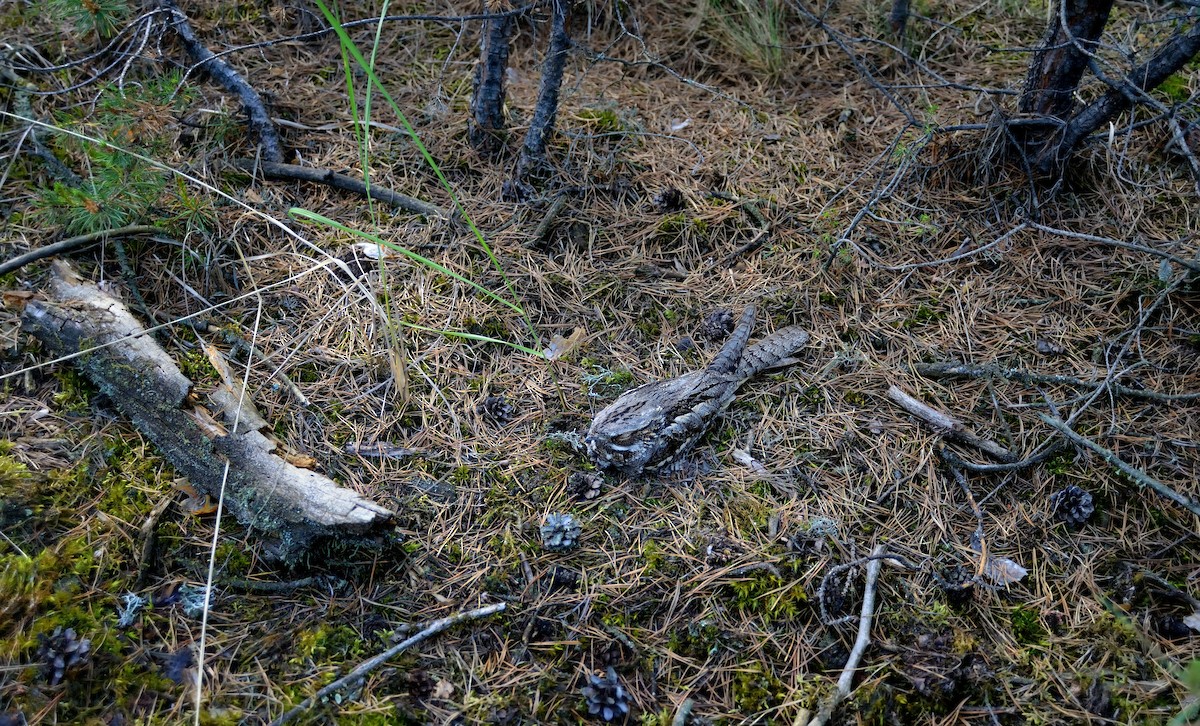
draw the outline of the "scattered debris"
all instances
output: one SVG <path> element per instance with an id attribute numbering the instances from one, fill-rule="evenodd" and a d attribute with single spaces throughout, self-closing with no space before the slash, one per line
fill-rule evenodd
<path id="1" fill-rule="evenodd" d="M 507 401 L 505 395 L 494 395 L 487 397 L 476 406 L 476 412 L 487 420 L 500 425 L 509 424 L 516 416 L 516 408 Z"/>
<path id="2" fill-rule="evenodd" d="M 713 342 L 724 340 L 733 332 L 736 322 L 731 310 L 723 308 L 713 311 L 704 318 L 697 331 L 697 337 Z"/>
<path id="3" fill-rule="evenodd" d="M 664 214 L 675 212 L 683 209 L 685 200 L 683 194 L 679 189 L 672 187 L 668 187 L 658 192 L 652 199 L 652 203 L 657 211 Z"/>
<path id="4" fill-rule="evenodd" d="M 568 477 L 567 488 L 572 497 L 578 500 L 591 500 L 597 498 L 601 493 L 604 482 L 604 477 L 596 472 L 575 472 Z"/>

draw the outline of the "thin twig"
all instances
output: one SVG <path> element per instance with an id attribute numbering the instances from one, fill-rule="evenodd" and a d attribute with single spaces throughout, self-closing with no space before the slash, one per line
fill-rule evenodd
<path id="1" fill-rule="evenodd" d="M 76 236 L 32 250 L 26 253 L 0 263 L 0 275 L 14 271 L 32 262 L 82 247 L 93 242 L 104 241 L 110 238 L 140 235 L 158 234 L 162 232 L 161 228 L 145 225 L 132 225 L 115 229 L 99 231 Z"/>
<path id="2" fill-rule="evenodd" d="M 1029 227 L 1047 233 L 1132 250 L 1156 256 L 1182 266 L 1196 273 L 1200 273 L 1200 263 L 1173 255 L 1169 253 L 1144 245 L 1072 231 L 1055 228 L 1030 221 L 1026 223 Z M 1182 243 L 1190 241 L 1194 235 L 1190 235 L 1176 242 Z"/>
<path id="3" fill-rule="evenodd" d="M 1088 381 L 1072 376 L 1053 374 L 1040 374 L 1016 368 L 1004 368 L 997 365 L 977 364 L 959 364 L 944 362 L 918 364 L 912 369 L 920 375 L 931 378 L 961 377 L 974 378 L 986 378 L 997 377 L 1030 385 L 1049 384 L 1061 384 L 1092 389 L 1096 389 L 1106 385 L 1104 381 Z M 1155 391 L 1132 388 L 1118 383 L 1107 384 L 1107 389 L 1114 393 L 1132 398 L 1138 398 L 1164 402 L 1200 400 L 1200 393 L 1174 394 L 1166 394 Z"/>
<path id="4" fill-rule="evenodd" d="M 888 396 L 895 402 L 907 411 L 920 419 L 942 435 L 973 447 L 1002 462 L 1009 463 L 1015 462 L 1017 458 L 1009 451 L 994 441 L 982 438 L 967 430 L 964 425 L 952 417 L 925 404 L 893 385 L 889 387 Z"/>
<path id="5" fill-rule="evenodd" d="M 833 693 L 820 708 L 816 716 L 809 722 L 807 726 L 823 726 L 830 718 L 837 705 L 849 696 L 855 671 L 870 641 L 870 629 L 875 607 L 876 588 L 886 548 L 885 544 L 878 544 L 872 552 L 870 564 L 868 566 L 858 630 L 855 642 Z"/>
<path id="6" fill-rule="evenodd" d="M 281 726 L 307 710 L 319 700 L 332 693 L 357 682 L 403 651 L 445 630 L 462 621 L 483 618 L 502 611 L 506 608 L 506 603 L 500 602 L 470 611 L 460 613 L 434 621 L 417 633 L 383 652 L 363 662 L 348 674 L 324 687 L 315 694 L 272 721 L 270 726 Z"/>
<path id="7" fill-rule="evenodd" d="M 1039 412 L 1039 418 L 1073 442 L 1098 454 L 1107 462 L 1124 473 L 1141 486 L 1149 487 L 1162 496 L 1175 502 L 1195 514 L 1200 516 L 1200 504 L 1183 495 L 1134 466 L 1124 461 L 1112 451 L 1077 433 L 1062 420 Z"/>
<path id="8" fill-rule="evenodd" d="M 280 179 L 308 181 L 326 185 L 372 198 L 393 207 L 430 217 L 449 219 L 450 215 L 446 210 L 418 199 L 394 191 L 374 183 L 369 186 L 363 181 L 331 170 L 267 161 L 259 161 L 248 159 L 237 159 L 230 162 L 234 167 L 249 173 L 261 172 L 262 176 L 269 179 Z"/>

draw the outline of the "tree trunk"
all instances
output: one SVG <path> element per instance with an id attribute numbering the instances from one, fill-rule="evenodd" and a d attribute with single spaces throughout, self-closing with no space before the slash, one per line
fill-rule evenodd
<path id="1" fill-rule="evenodd" d="M 1022 113 L 1039 115 L 1065 121 L 1074 107 L 1074 95 L 1088 63 L 1088 53 L 1092 53 L 1108 20 L 1114 0 L 1059 0 L 1040 49 L 1033 55 L 1019 106 Z"/>
<path id="2" fill-rule="evenodd" d="M 498 153 L 503 148 L 505 124 L 503 109 L 506 97 L 505 79 L 510 51 L 510 39 L 514 21 L 513 15 L 485 21 L 482 31 L 481 58 L 475 69 L 471 105 L 472 120 L 469 129 L 469 137 L 472 144 L 480 153 L 489 156 Z M 487 12 L 486 2 L 483 10 Z"/>
<path id="3" fill-rule="evenodd" d="M 557 113 L 559 96 L 565 64 L 571 42 L 567 29 L 568 18 L 573 0 L 551 0 L 552 14 L 551 32 L 543 65 L 537 101 L 532 119 L 524 140 L 518 170 L 518 177 L 523 179 L 529 172 L 544 163 L 547 140 L 553 132 Z"/>
<path id="4" fill-rule="evenodd" d="M 1056 129 L 1049 139 L 1041 145 L 1034 159 L 1034 167 L 1044 173 L 1056 173 L 1068 157 L 1084 139 L 1122 112 L 1132 107 L 1147 92 L 1157 87 L 1200 53 L 1200 13 L 1193 11 L 1182 28 L 1159 48 L 1147 62 L 1135 68 L 1126 76 L 1111 86 L 1106 93 L 1073 115 L 1066 124 Z"/>

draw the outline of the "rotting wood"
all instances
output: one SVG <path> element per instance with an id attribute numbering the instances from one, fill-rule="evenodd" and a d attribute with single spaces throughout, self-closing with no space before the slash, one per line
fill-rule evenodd
<path id="1" fill-rule="evenodd" d="M 964 425 L 946 413 L 936 410 L 911 396 L 894 385 L 889 387 L 888 396 L 905 410 L 917 417 L 942 435 L 973 447 L 1002 462 L 1011 463 L 1016 461 L 1017 457 L 994 441 L 982 438 L 967 430 Z"/>
<path id="2" fill-rule="evenodd" d="M 276 162 L 246 159 L 236 159 L 231 161 L 231 165 L 247 173 L 261 173 L 263 177 L 269 179 L 306 181 L 318 183 L 371 198 L 393 207 L 429 217 L 447 219 L 451 217 L 450 213 L 437 206 L 392 190 L 372 182 L 369 188 L 363 180 L 330 170 Z"/>
<path id="3" fill-rule="evenodd" d="M 49 300 L 33 300 L 26 306 L 21 325 L 55 352 L 71 357 L 75 364 L 196 488 L 216 498 L 224 485 L 224 501 L 240 522 L 260 534 L 267 545 L 267 555 L 292 565 L 313 543 L 323 538 L 368 535 L 393 518 L 393 513 L 316 472 L 294 466 L 276 454 L 277 444 L 259 432 L 265 423 L 248 400 L 238 400 L 242 387 L 231 378 L 204 402 L 217 414 L 209 416 L 204 405 L 196 405 L 191 383 L 122 303 L 79 277 L 66 262 L 55 261 Z"/>

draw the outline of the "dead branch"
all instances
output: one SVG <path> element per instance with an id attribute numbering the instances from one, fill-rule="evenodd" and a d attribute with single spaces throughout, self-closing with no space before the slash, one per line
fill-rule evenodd
<path id="1" fill-rule="evenodd" d="M 253 174 L 260 172 L 264 178 L 305 181 L 313 182 L 356 193 L 382 202 L 396 208 L 434 218 L 450 219 L 450 215 L 446 210 L 418 199 L 394 191 L 382 186 L 371 183 L 369 189 L 365 182 L 350 176 L 330 170 L 269 161 L 258 161 L 250 159 L 236 159 L 230 162 L 235 168 Z"/>
<path id="2" fill-rule="evenodd" d="M 870 628 L 874 613 L 877 582 L 886 550 L 886 545 L 878 544 L 871 553 L 871 560 L 868 566 L 862 606 L 856 639 L 833 694 L 823 703 L 815 717 L 809 722 L 807 726 L 822 726 L 827 723 L 837 705 L 849 696 L 855 671 L 870 641 Z"/>
<path id="3" fill-rule="evenodd" d="M 1010 463 L 1016 461 L 1016 457 L 1009 451 L 992 440 L 980 438 L 966 429 L 964 425 L 947 414 L 932 408 L 909 395 L 894 385 L 889 387 L 888 396 L 904 409 L 924 422 L 942 435 L 978 449 L 1001 462 Z"/>
<path id="4" fill-rule="evenodd" d="M 193 406 L 192 384 L 129 311 L 125 305 L 78 276 L 66 262 L 55 261 L 50 300 L 33 300 L 26 306 L 21 325 L 50 348 L 73 358 L 78 367 L 196 488 L 217 499 L 224 486 L 224 500 L 241 522 L 265 537 L 270 555 L 288 563 L 294 562 L 316 539 L 365 534 L 389 521 L 394 514 L 312 470 L 296 467 L 276 454 L 277 444 L 259 431 L 269 428 L 251 402 L 240 396 L 244 388 L 224 366 L 224 384 L 208 396 L 206 405 L 223 419 L 217 420 L 204 406 Z"/>
<path id="5" fill-rule="evenodd" d="M 162 232 L 162 228 L 146 225 L 132 225 L 111 230 L 106 230 L 84 234 L 62 240 L 33 250 L 0 263 L 0 275 L 14 271 L 32 262 L 76 249 L 95 242 L 102 242 L 110 239 L 128 236 L 158 234 Z"/>
<path id="6" fill-rule="evenodd" d="M 1200 393 L 1174 394 L 1166 394 L 1154 391 L 1133 388 L 1117 383 L 1107 383 L 1103 381 L 1089 381 L 1067 375 L 1035 373 L 1016 368 L 1006 368 L 992 364 L 959 364 L 943 362 L 916 364 L 912 370 L 923 376 L 936 379 L 957 377 L 974 378 L 1000 378 L 1033 386 L 1045 384 L 1054 385 L 1066 385 L 1094 390 L 1105 386 L 1114 393 L 1122 396 L 1164 402 L 1200 400 Z"/>
<path id="7" fill-rule="evenodd" d="M 1061 229 L 1051 227 L 1030 221 L 1025 224 L 1030 227 L 1046 233 L 1091 242 L 1133 250 L 1161 258 L 1184 267 L 1196 273 L 1200 273 L 1200 263 L 1173 255 L 1150 246 Z M 1183 243 L 1192 240 L 1192 235 L 1177 241 Z"/>
<path id="8" fill-rule="evenodd" d="M 161 7 L 171 13 L 174 19 L 172 26 L 190 56 L 201 66 L 224 88 L 238 97 L 249 118 L 249 127 L 261 143 L 263 159 L 281 163 L 284 159 L 283 147 L 276 129 L 258 92 L 229 65 L 219 58 L 201 42 L 190 24 L 188 17 L 179 7 L 175 0 L 160 0 Z"/>
<path id="9" fill-rule="evenodd" d="M 272 721 L 269 726 L 281 726 L 304 712 L 319 700 L 341 689 L 358 682 L 392 658 L 411 647 L 463 621 L 483 618 L 502 611 L 506 608 L 506 604 L 502 602 L 469 611 L 460 613 L 434 621 L 416 634 L 362 663 L 349 673 L 322 688 L 315 694 Z"/>
<path id="10" fill-rule="evenodd" d="M 1077 433 L 1065 422 L 1060 419 L 1043 413 L 1038 413 L 1041 419 L 1071 441 L 1100 455 L 1106 462 L 1115 467 L 1142 486 L 1150 488 L 1160 495 L 1180 505 L 1195 514 L 1200 516 L 1200 504 L 1183 495 L 1134 466 L 1124 461 L 1112 451 Z"/>

